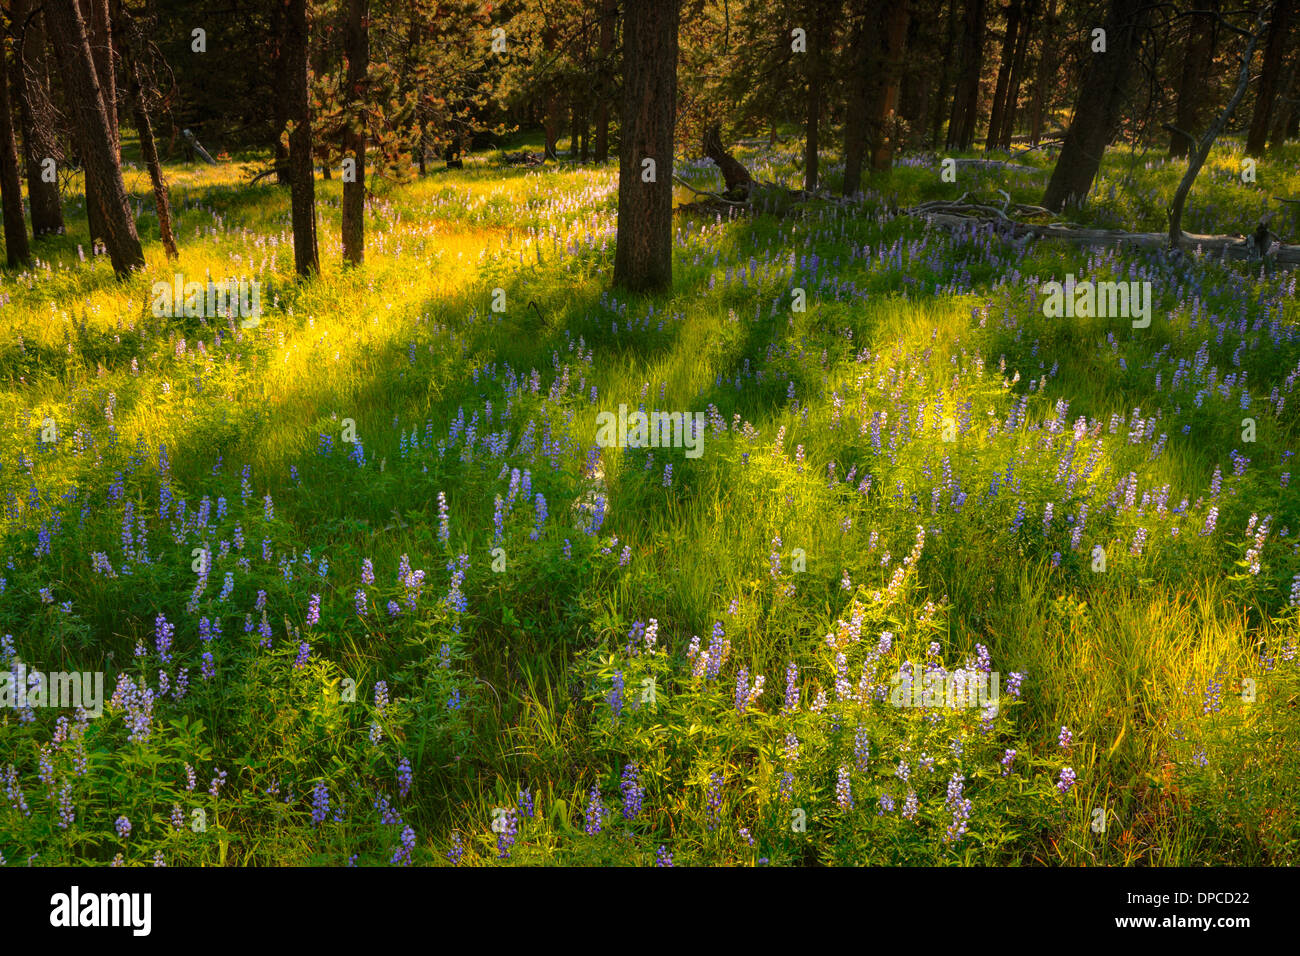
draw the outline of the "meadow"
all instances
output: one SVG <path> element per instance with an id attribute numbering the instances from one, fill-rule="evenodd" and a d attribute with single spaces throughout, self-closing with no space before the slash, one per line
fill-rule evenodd
<path id="1" fill-rule="evenodd" d="M 89 245 L 78 193 L 68 205 L 69 234 L 37 244 L 34 269 L 0 273 L 0 668 L 105 673 L 103 715 L 31 706 L 0 709 L 0 858 L 9 865 L 1292 865 L 1300 861 L 1299 501 L 1292 485 L 1300 346 L 1295 274 L 1259 264 L 1042 242 L 1022 249 L 983 232 L 952 234 L 893 211 L 920 201 L 964 194 L 1038 202 L 1051 157 L 1028 155 L 1041 174 L 969 169 L 945 184 L 933 157 L 904 157 L 854 204 L 814 201 L 735 218 L 684 211 L 677 216 L 672 296 L 635 298 L 611 291 L 618 166 L 519 169 L 486 152 L 409 184 L 380 183 L 368 209 L 366 265 L 340 268 L 338 179 L 317 182 L 323 276 L 295 281 L 287 189 L 245 181 L 257 157 L 168 169 L 181 258 L 165 260 L 143 171 L 127 171 L 149 267 L 124 283 Z M 1247 232 L 1271 195 L 1300 196 L 1300 146 L 1285 147 L 1247 184 L 1238 175 L 1241 145 L 1225 138 L 1203 171 L 1183 222 L 1189 232 Z M 1158 230 L 1182 166 L 1115 148 L 1079 221 Z M 240 275 L 261 283 L 261 319 L 154 316 L 152 286 L 180 272 L 189 282 Z M 1066 277 L 1152 283 L 1153 319 L 1044 316 L 1042 285 Z M 597 417 L 619 408 L 704 414 L 701 451 L 598 445 Z M 896 706 L 902 683 L 984 674 L 1001 680 L 997 707 Z M 798 185 L 797 145 L 741 149 L 755 177 Z M 680 172 L 701 190 L 721 182 L 711 165 L 687 164 Z"/>

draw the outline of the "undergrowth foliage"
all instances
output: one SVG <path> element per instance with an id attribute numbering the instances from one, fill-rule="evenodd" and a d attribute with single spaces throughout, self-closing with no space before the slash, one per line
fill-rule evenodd
<path id="1" fill-rule="evenodd" d="M 16 675 L 104 672 L 104 712 L 18 705 L 0 710 L 0 854 L 10 863 L 431 865 L 568 864 L 1294 863 L 1300 842 L 1296 643 L 1300 513 L 1291 480 L 1300 361 L 1294 274 L 1131 251 L 1009 246 L 985 232 L 949 235 L 889 212 L 900 189 L 926 199 L 920 167 L 900 166 L 888 196 L 868 190 L 863 206 L 815 205 L 737 220 L 678 218 L 674 296 L 629 300 L 605 290 L 614 245 L 614 169 L 519 172 L 476 157 L 463 170 L 384 190 L 370 207 L 368 265 L 295 286 L 282 197 L 272 187 L 234 188 L 223 168 L 175 175 L 183 257 L 120 286 L 76 234 L 53 240 L 51 259 L 0 281 L 0 498 L 0 665 Z M 148 289 L 171 272 L 248 275 L 263 284 L 261 322 L 152 316 Z M 1044 317 L 1041 287 L 1066 275 L 1154 284 L 1154 321 Z M 597 417 L 623 404 L 635 412 L 704 413 L 702 450 L 597 443 Z M 1097 215 L 1173 187 L 1158 169 L 1142 182 L 1129 158 L 1108 156 L 1105 178 L 1121 184 Z M 792 155 L 745 155 L 756 176 L 795 179 Z M 951 687 L 980 682 L 1001 694 L 951 707 Z M 323 216 L 321 261 L 337 261 L 337 215 Z"/>

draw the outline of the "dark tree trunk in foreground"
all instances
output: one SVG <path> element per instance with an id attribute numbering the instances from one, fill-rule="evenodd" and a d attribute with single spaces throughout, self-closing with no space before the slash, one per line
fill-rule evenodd
<path id="1" fill-rule="evenodd" d="M 969 150 L 974 142 L 978 109 L 980 82 L 983 64 L 983 49 L 986 24 L 986 0 L 966 0 L 963 24 L 963 36 L 959 70 L 947 140 L 947 148 L 957 150 Z"/>
<path id="2" fill-rule="evenodd" d="M 609 86 L 609 68 L 608 59 L 613 49 L 617 12 L 617 0 L 602 0 L 600 20 L 599 46 L 601 61 L 601 71 L 596 100 L 594 150 L 594 161 L 598 164 L 607 162 L 609 153 L 609 101 L 611 93 Z"/>
<path id="3" fill-rule="evenodd" d="M 107 0 L 80 0 L 80 10 L 89 27 L 88 39 L 103 102 L 115 159 L 120 165 L 120 134 L 117 117 L 117 100 L 111 24 Z M 101 213 L 102 203 L 95 192 L 96 184 L 87 176 L 85 183 L 88 221 L 92 240 L 102 239 L 107 228 Z"/>
<path id="4" fill-rule="evenodd" d="M 1130 79 L 1134 74 L 1143 34 L 1151 9 L 1150 0 L 1111 0 L 1103 26 L 1107 40 L 1106 52 L 1094 52 L 1088 47 L 1073 120 L 1065 136 L 1063 146 L 1045 193 L 1043 206 L 1059 213 L 1068 204 L 1081 203 L 1088 195 L 1100 166 L 1105 149 L 1117 130 Z"/>
<path id="5" fill-rule="evenodd" d="M 1263 155 L 1270 130 L 1272 112 L 1278 89 L 1284 79 L 1282 69 L 1291 12 L 1292 0 L 1274 0 L 1268 32 L 1264 48 L 1262 66 L 1252 120 L 1247 139 L 1246 150 L 1249 155 L 1258 157 Z"/>
<path id="6" fill-rule="evenodd" d="M 618 220 L 613 284 L 634 291 L 665 290 L 672 286 L 672 182 L 678 48 L 679 0 L 639 0 L 627 3 L 624 16 L 624 87 L 620 157 Z M 644 160 L 653 160 L 653 182 L 647 165 Z"/>
<path id="7" fill-rule="evenodd" d="M 57 169 L 65 157 L 55 132 L 55 113 L 50 93 L 50 84 L 43 14 L 28 17 L 32 9 L 31 0 L 15 0 L 13 7 L 14 24 L 20 32 L 11 70 L 13 95 L 17 101 L 23 140 L 23 154 L 34 238 L 61 233 L 64 227 L 57 177 Z M 54 173 L 47 182 L 46 169 Z M 45 160 L 53 160 L 53 167 Z"/>
<path id="8" fill-rule="evenodd" d="M 121 277 L 144 265 L 144 256 L 131 214 L 112 133 L 100 89 L 84 21 L 75 0 L 44 0 L 48 25 L 58 51 L 67 99 L 83 150 L 87 182 L 92 185 L 103 220 L 104 232 L 103 238 L 115 272 Z"/>
<path id="9" fill-rule="evenodd" d="M 0 37 L 0 205 L 2 212 L 7 264 L 12 268 L 30 263 L 30 254 L 23 211 L 18 157 L 12 121 L 9 94 L 9 74 L 4 42 Z"/>
<path id="10" fill-rule="evenodd" d="M 931 150 L 938 150 L 940 141 L 940 136 L 952 89 L 952 79 L 953 53 L 957 38 L 957 29 L 958 7 L 957 0 L 950 0 L 947 4 L 947 16 L 937 95 L 933 101 L 930 110 L 927 144 Z"/>
<path id="11" fill-rule="evenodd" d="M 140 142 L 142 156 L 149 171 L 159 223 L 160 237 L 167 259 L 174 259 L 179 256 L 173 232 L 168 190 L 164 179 L 140 78 L 139 63 L 132 62 L 129 69 L 130 82 L 129 89 L 135 124 Z"/>
<path id="12" fill-rule="evenodd" d="M 1197 143 L 1182 132 L 1195 136 L 1199 120 L 1200 108 L 1205 82 L 1214 57 L 1218 33 L 1217 11 L 1220 0 L 1203 0 L 1201 9 L 1191 15 L 1177 100 L 1175 125 L 1180 131 L 1171 132 L 1170 157 L 1187 157 Z"/>
<path id="13" fill-rule="evenodd" d="M 347 59 L 346 88 L 347 104 L 343 137 L 343 156 L 355 161 L 355 176 L 344 176 L 341 215 L 341 233 L 344 261 L 358 266 L 364 261 L 364 204 L 365 198 L 366 104 L 368 97 L 367 79 L 369 46 L 368 39 L 369 0 L 348 0 L 345 45 Z"/>
<path id="14" fill-rule="evenodd" d="M 886 171 L 891 168 L 895 145 L 895 113 L 898 103 L 904 64 L 909 17 L 908 0 L 893 0 L 887 10 L 881 37 L 882 48 L 879 73 L 875 81 L 875 95 L 871 110 L 872 155 L 871 168 L 877 171 Z"/>
<path id="15" fill-rule="evenodd" d="M 284 44 L 287 78 L 285 90 L 287 120 L 293 124 L 289 139 L 289 152 L 292 223 L 296 273 L 306 278 L 319 272 L 314 187 L 314 175 L 308 89 L 308 34 L 306 14 L 306 0 L 289 0 Z"/>

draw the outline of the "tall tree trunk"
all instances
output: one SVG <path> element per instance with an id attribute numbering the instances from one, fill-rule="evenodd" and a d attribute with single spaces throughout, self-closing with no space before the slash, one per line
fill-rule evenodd
<path id="1" fill-rule="evenodd" d="M 1151 11 L 1151 0 L 1110 0 L 1103 27 L 1107 41 L 1106 52 L 1087 52 L 1074 115 L 1045 193 L 1043 205 L 1052 211 L 1061 212 L 1067 204 L 1081 203 L 1086 199 L 1101 163 L 1105 149 L 1118 127 L 1121 110 L 1141 47 L 1143 33 Z"/>
<path id="2" fill-rule="evenodd" d="M 596 98 L 594 160 L 598 165 L 608 161 L 609 149 L 609 133 L 610 65 L 608 61 L 613 49 L 617 14 L 617 0 L 602 0 L 600 19 L 599 46 L 601 62 L 599 85 Z"/>
<path id="3" fill-rule="evenodd" d="M 1292 0 L 1273 0 L 1271 17 L 1263 54 L 1263 59 L 1254 111 L 1245 149 L 1249 155 L 1258 157 L 1263 155 L 1271 125 L 1271 115 L 1278 88 L 1283 79 L 1282 69 L 1290 18 Z"/>
<path id="4" fill-rule="evenodd" d="M 895 124 L 894 115 L 897 107 L 905 57 L 909 12 L 907 0 L 893 0 L 885 14 L 885 24 L 882 32 L 883 46 L 882 65 L 876 85 L 876 96 L 872 111 L 871 131 L 874 139 L 871 162 L 872 170 L 883 171 L 891 169 L 895 145 Z"/>
<path id="5" fill-rule="evenodd" d="M 963 38 L 960 61 L 960 66 L 948 131 L 947 148 L 957 150 L 969 150 L 974 142 L 983 62 L 984 36 L 986 28 L 986 0 L 966 0 L 963 21 Z"/>
<path id="6" fill-rule="evenodd" d="M 341 216 L 341 231 L 344 261 L 358 266 L 364 261 L 364 221 L 366 134 L 366 104 L 368 100 L 368 62 L 369 54 L 368 33 L 370 0 L 348 0 L 345 36 L 345 49 L 347 58 L 345 122 L 343 140 L 343 156 L 355 160 L 354 177 L 344 176 Z"/>
<path id="7" fill-rule="evenodd" d="M 1007 95 L 1008 83 L 1013 63 L 1021 20 L 1022 6 L 1021 0 L 1011 0 L 1006 12 L 1006 22 L 1000 56 L 994 95 L 991 108 L 988 133 L 985 146 L 986 151 L 996 148 L 999 141 Z"/>
<path id="8" fill-rule="evenodd" d="M 120 165 L 120 136 L 117 113 L 117 100 L 111 22 L 107 0 L 81 0 L 81 13 L 89 28 L 88 38 L 108 122 L 112 146 L 116 160 Z M 107 227 L 101 215 L 102 203 L 94 192 L 95 186 L 87 176 L 86 183 L 87 216 L 92 240 L 102 238 Z"/>
<path id="9" fill-rule="evenodd" d="M 274 137 L 274 157 L 275 179 L 277 185 L 291 185 L 289 150 L 283 139 L 289 116 L 289 62 L 285 45 L 287 34 L 286 22 L 287 16 L 286 3 L 281 0 L 274 0 L 271 5 L 272 10 L 270 18 L 271 42 L 273 46 L 272 67 L 274 90 L 272 101 L 272 121 Z"/>
<path id="10" fill-rule="evenodd" d="M 998 137 L 997 146 L 1009 151 L 1014 130 L 1020 90 L 1023 80 L 1026 55 L 1037 26 L 1038 0 L 1026 0 L 1022 10 L 1022 15 L 1003 107 L 1001 127 Z"/>
<path id="11" fill-rule="evenodd" d="M 41 13 L 29 16 L 32 11 L 31 0 L 14 0 L 13 19 L 20 32 L 12 67 L 14 97 L 18 103 L 33 234 L 35 238 L 64 232 L 61 200 L 57 179 L 57 169 L 65 157 L 55 131 L 56 113 L 51 96 L 44 19 Z M 47 170 L 53 174 L 47 178 Z"/>
<path id="12" fill-rule="evenodd" d="M 571 160 L 579 160 L 580 143 L 581 109 L 578 97 L 574 96 L 570 104 L 570 144 L 569 151 Z"/>
<path id="13" fill-rule="evenodd" d="M 172 226 L 169 196 L 154 138 L 141 81 L 139 63 L 131 57 L 128 69 L 130 98 L 142 155 L 150 175 L 159 223 L 160 237 L 167 259 L 177 259 L 178 253 Z M 138 53 L 139 45 L 135 44 L 134 51 Z"/>
<path id="14" fill-rule="evenodd" d="M 9 93 L 9 73 L 4 39 L 0 36 L 0 207 L 2 214 L 7 264 L 12 268 L 30 263 L 30 253 L 23 210 L 18 156 L 13 127 Z"/>
<path id="15" fill-rule="evenodd" d="M 131 212 L 83 18 L 75 0 L 44 0 L 44 8 L 59 57 L 68 102 L 84 153 L 87 183 L 92 184 L 104 222 L 104 239 L 115 273 L 122 277 L 144 265 L 144 257 Z"/>
<path id="16" fill-rule="evenodd" d="M 867 149 L 869 120 L 872 58 L 870 47 L 874 34 L 875 14 L 860 11 L 851 27 L 849 46 L 850 77 L 848 85 L 844 135 L 845 168 L 842 185 L 843 196 L 855 196 L 861 189 L 861 172 Z M 775 131 L 773 124 L 773 140 Z"/>
<path id="17" fill-rule="evenodd" d="M 286 115 L 293 127 L 289 137 L 289 154 L 292 222 L 296 271 L 299 276 L 307 277 L 319 272 L 310 109 L 308 91 L 308 33 L 306 13 L 306 0 L 288 0 L 284 53 L 286 57 L 287 82 L 284 91 L 287 98 Z"/>
<path id="18" fill-rule="evenodd" d="M 677 78 L 679 0 L 637 0 L 624 5 L 624 85 L 619 184 L 619 206 L 613 284 L 634 291 L 665 290 L 672 286 L 672 180 Z M 653 177 L 644 161 L 653 160 Z"/>
<path id="19" fill-rule="evenodd" d="M 819 168 L 819 122 L 822 109 L 822 90 L 825 70 L 823 65 L 825 20 L 820 4 L 813 0 L 806 8 L 805 20 L 809 25 L 807 32 L 807 51 L 803 58 L 806 68 L 807 85 L 805 109 L 804 189 L 810 192 L 817 188 Z"/>
<path id="20" fill-rule="evenodd" d="M 1040 31 L 1039 57 L 1031 109 L 1031 145 L 1037 147 L 1041 141 L 1045 111 L 1050 108 L 1050 88 L 1055 77 L 1057 68 L 1055 52 L 1056 43 L 1055 34 L 1057 27 L 1057 0 L 1049 0 L 1049 6 Z"/>
<path id="21" fill-rule="evenodd" d="M 1204 8 L 1191 14 L 1188 37 L 1184 52 L 1181 77 L 1177 99 L 1175 126 L 1194 137 L 1198 123 L 1203 90 L 1217 44 L 1218 28 L 1217 15 L 1219 0 L 1202 0 Z M 1171 157 L 1187 157 L 1197 143 L 1180 132 L 1171 132 L 1169 152 Z"/>
<path id="22" fill-rule="evenodd" d="M 1280 92 L 1279 102 L 1274 111 L 1275 115 L 1269 142 L 1270 148 L 1276 148 L 1282 145 L 1287 137 L 1287 125 L 1290 118 L 1295 115 L 1294 99 L 1300 91 L 1300 54 L 1294 58 L 1285 83 Z"/>
<path id="23" fill-rule="evenodd" d="M 953 52 L 957 37 L 957 16 L 958 4 L 957 0 L 949 0 L 947 7 L 946 30 L 943 45 L 943 54 L 937 94 L 930 104 L 930 114 L 927 125 L 929 131 L 928 144 L 930 149 L 935 150 L 939 148 L 940 136 L 947 106 L 952 90 L 952 70 Z"/>

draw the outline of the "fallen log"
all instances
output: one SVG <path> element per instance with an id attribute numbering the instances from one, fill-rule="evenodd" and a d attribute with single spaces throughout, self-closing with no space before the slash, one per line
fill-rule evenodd
<path id="1" fill-rule="evenodd" d="M 1088 228 L 1062 223 L 1031 223 L 1010 218 L 1005 212 L 987 204 L 933 201 L 899 211 L 904 215 L 922 219 L 930 224 L 950 229 L 969 229 L 973 226 L 991 226 L 1010 240 L 1051 239 L 1086 245 L 1128 244 L 1140 248 L 1169 248 L 1168 232 L 1135 233 L 1117 229 Z M 1264 226 L 1262 236 L 1259 230 L 1249 236 L 1231 235 L 1208 235 L 1182 232 L 1178 248 L 1191 252 L 1199 252 L 1234 260 L 1266 260 L 1289 265 L 1300 265 L 1300 245 L 1284 244 Z M 1044 212 L 1040 207 L 1020 207 L 1016 207 Z M 1267 242 L 1267 247 L 1261 256 L 1261 249 Z"/>

